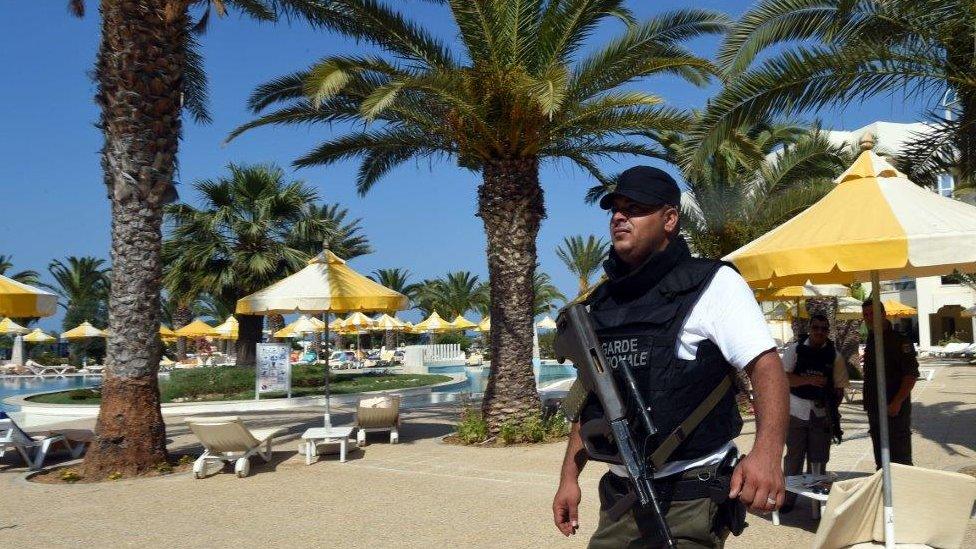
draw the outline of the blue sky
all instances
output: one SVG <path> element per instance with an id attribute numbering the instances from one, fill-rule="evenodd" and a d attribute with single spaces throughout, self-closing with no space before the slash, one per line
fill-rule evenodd
<path id="1" fill-rule="evenodd" d="M 179 180 L 183 200 L 194 201 L 192 182 L 221 175 L 228 163 L 274 162 L 318 190 L 324 201 L 341 203 L 360 219 L 376 252 L 349 263 L 362 273 L 389 267 L 407 268 L 418 278 L 439 276 L 451 270 L 470 270 L 487 279 L 483 226 L 475 216 L 477 176 L 448 162 L 409 164 L 397 169 L 362 198 L 354 190 L 355 161 L 324 168 L 293 170 L 291 161 L 331 134 L 328 127 L 267 128 L 249 132 L 228 145 L 221 144 L 231 129 L 251 118 L 245 107 L 246 98 L 257 84 L 303 67 L 326 55 L 363 50 L 364 46 L 298 23 L 258 24 L 232 13 L 223 19 L 212 18 L 209 32 L 200 39 L 210 84 L 212 124 L 203 126 L 187 121 L 181 146 Z M 102 136 L 94 126 L 98 113 L 92 98 L 96 89 L 90 77 L 98 42 L 97 1 L 89 0 L 89 13 L 82 21 L 69 15 L 63 0 L 8 4 L 0 21 L 0 55 L 6 76 L 0 94 L 0 254 L 13 255 L 16 270 L 35 269 L 48 281 L 47 264 L 54 258 L 89 255 L 108 258 L 110 214 L 98 162 Z M 565 294 L 574 296 L 576 283 L 553 252 L 564 236 L 575 234 L 605 234 L 607 218 L 603 212 L 582 202 L 583 193 L 594 182 L 583 172 L 567 164 L 547 164 L 541 174 L 548 214 L 540 232 L 538 247 L 541 265 Z M 852 129 L 879 119 L 903 122 L 918 119 L 918 109 L 896 96 L 879 98 L 868 103 L 813 114 L 831 128 Z M 655 78 L 637 84 L 682 107 L 700 107 L 715 88 L 698 89 L 670 78 Z M 641 19 L 669 9 L 690 6 L 721 10 L 736 16 L 747 8 L 751 2 L 704 0 L 693 2 L 630 2 Z M 416 0 L 402 0 L 410 15 L 446 39 L 453 39 L 451 22 L 444 8 Z M 593 35 L 590 44 L 600 43 L 620 32 L 620 25 L 608 24 Z M 717 41 L 708 38 L 691 44 L 702 55 L 713 55 Z M 603 165 L 609 171 L 619 171 L 642 161 L 625 158 Z M 44 329 L 60 329 L 60 315 L 40 321 Z"/>

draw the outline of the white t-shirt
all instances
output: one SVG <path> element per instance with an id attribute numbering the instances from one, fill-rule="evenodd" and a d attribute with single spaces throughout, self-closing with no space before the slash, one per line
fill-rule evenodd
<path id="1" fill-rule="evenodd" d="M 798 397 L 790 393 L 790 415 L 803 420 L 809 420 L 811 412 L 818 417 L 826 417 L 826 409 L 816 405 L 814 401 Z M 834 383 L 836 388 L 846 388 L 849 384 L 849 378 L 847 372 L 846 363 L 842 355 L 835 351 L 833 370 Z M 788 346 L 784 352 L 782 360 L 785 372 L 791 373 L 795 370 L 797 359 L 797 344 Z M 804 340 L 801 344 L 806 345 L 808 340 Z"/>
<path id="2" fill-rule="evenodd" d="M 677 358 L 684 360 L 693 360 L 701 342 L 707 339 L 712 341 L 731 365 L 742 370 L 760 355 L 776 347 L 765 319 L 751 289 L 742 277 L 732 268 L 723 265 L 716 273 L 690 312 L 680 333 L 677 345 Z M 673 475 L 689 469 L 719 463 L 731 449 L 736 448 L 732 440 L 711 455 L 695 459 L 669 462 L 655 473 L 655 478 Z M 623 466 L 611 465 L 611 471 L 620 476 L 627 477 L 627 472 Z"/>

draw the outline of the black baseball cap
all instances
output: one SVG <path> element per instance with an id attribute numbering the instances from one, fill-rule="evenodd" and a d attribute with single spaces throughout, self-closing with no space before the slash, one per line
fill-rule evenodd
<path id="1" fill-rule="evenodd" d="M 623 196 L 639 203 L 654 206 L 663 204 L 680 205 L 681 193 L 676 181 L 666 172 L 660 169 L 648 166 L 636 166 L 626 170 L 618 176 L 614 190 L 602 197 L 599 204 L 601 208 L 605 210 L 609 209 L 614 198 L 618 196 Z"/>

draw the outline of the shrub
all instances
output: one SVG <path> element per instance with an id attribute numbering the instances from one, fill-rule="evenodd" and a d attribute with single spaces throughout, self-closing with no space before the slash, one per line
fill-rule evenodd
<path id="1" fill-rule="evenodd" d="M 546 441 L 559 440 L 568 437 L 570 430 L 570 425 L 562 411 L 560 410 L 547 419 L 546 434 Z"/>
<path id="2" fill-rule="evenodd" d="M 462 351 L 467 353 L 473 343 L 471 339 L 466 336 L 463 332 L 450 332 L 452 333 L 439 334 L 434 337 L 434 344 L 459 344 Z"/>
<path id="3" fill-rule="evenodd" d="M 506 422 L 500 426 L 497 439 L 499 444 L 507 445 L 516 443 L 521 441 L 521 435 L 519 427 L 517 424 L 510 422 Z"/>
<path id="4" fill-rule="evenodd" d="M 507 422 L 500 427 L 497 439 L 498 444 L 503 445 L 526 443 L 552 442 L 565 438 L 569 432 L 569 425 L 561 411 L 545 417 L 540 413 L 531 416 L 521 423 Z"/>
<path id="5" fill-rule="evenodd" d="M 161 384 L 161 391 L 165 400 L 171 400 L 178 397 L 194 399 L 211 394 L 232 394 L 253 390 L 255 383 L 255 372 L 253 368 L 226 367 L 207 367 L 172 371 L 166 383 Z"/>
<path id="6" fill-rule="evenodd" d="M 121 479 L 123 476 L 122 472 L 117 471 L 108 475 L 107 479 L 113 481 Z"/>
<path id="7" fill-rule="evenodd" d="M 463 444 L 474 444 L 484 442 L 488 437 L 488 430 L 487 423 L 483 418 L 479 412 L 472 408 L 466 406 L 461 413 L 461 419 L 457 427 L 457 435 Z"/>
<path id="8" fill-rule="evenodd" d="M 159 463 L 155 466 L 155 470 L 159 473 L 164 475 L 169 474 L 173 472 L 173 467 L 168 461 L 164 461 Z"/>
<path id="9" fill-rule="evenodd" d="M 194 460 L 191 455 L 186 454 L 179 456 L 178 464 L 181 465 L 187 465 L 194 461 Z"/>
<path id="10" fill-rule="evenodd" d="M 72 483 L 77 482 L 83 478 L 76 470 L 72 469 L 64 469 L 60 474 L 59 478 L 63 481 L 68 483 Z"/>
<path id="11" fill-rule="evenodd" d="M 67 395 L 71 400 L 82 401 L 100 397 L 100 391 L 91 389 L 76 389 L 68 392 Z"/>

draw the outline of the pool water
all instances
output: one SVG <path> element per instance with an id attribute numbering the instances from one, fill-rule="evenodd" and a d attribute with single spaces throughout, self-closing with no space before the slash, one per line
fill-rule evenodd
<path id="1" fill-rule="evenodd" d="M 449 373 L 466 373 L 467 379 L 467 385 L 462 387 L 454 386 L 433 389 L 432 392 L 473 393 L 483 393 L 485 389 L 489 375 L 489 369 L 485 367 L 467 367 L 462 365 L 432 366 L 427 367 L 430 374 Z M 537 386 L 541 387 L 565 379 L 576 378 L 576 372 L 572 365 L 548 364 L 541 364 L 536 372 L 536 378 Z"/>
<path id="2" fill-rule="evenodd" d="M 99 386 L 101 382 L 101 377 L 72 376 L 74 377 L 53 378 L 0 377 L 0 410 L 11 411 L 17 411 L 19 407 L 3 404 L 3 399 L 13 396 L 32 393 L 74 389 Z"/>

